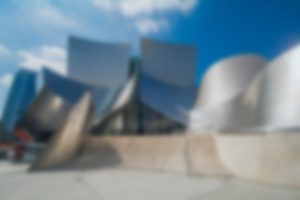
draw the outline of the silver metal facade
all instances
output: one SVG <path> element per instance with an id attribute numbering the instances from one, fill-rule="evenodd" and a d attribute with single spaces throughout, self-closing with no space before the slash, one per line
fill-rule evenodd
<path id="1" fill-rule="evenodd" d="M 141 88 L 141 98 L 142 102 L 159 113 L 179 123 L 186 124 L 188 119 L 188 113 L 193 107 L 195 102 L 197 89 L 196 86 L 182 87 L 178 87 L 171 85 L 164 84 L 156 80 L 151 78 L 144 74 L 141 79 L 139 87 Z"/>
<path id="2" fill-rule="evenodd" d="M 202 132 L 209 131 L 229 130 L 238 127 L 243 127 L 243 124 L 247 116 L 240 114 L 242 101 L 240 95 L 244 90 L 248 88 L 250 84 L 257 75 L 259 75 L 267 63 L 265 59 L 257 55 L 247 54 L 232 57 L 224 59 L 218 62 L 211 67 L 205 76 L 201 84 L 197 103 L 190 115 L 189 126 L 190 131 L 198 131 Z"/>
<path id="3" fill-rule="evenodd" d="M 300 46 L 298 46 L 286 52 L 271 62 L 258 78 L 253 83 L 245 94 L 249 99 L 251 91 L 256 91 L 253 96 L 257 98 L 252 98 L 253 104 L 257 106 L 255 108 L 256 114 L 254 115 L 256 126 L 266 131 L 272 131 L 284 129 L 300 129 L 300 89 L 299 91 L 300 79 L 299 69 L 300 63 Z"/>
<path id="4" fill-rule="evenodd" d="M 34 103 L 30 108 L 27 116 L 33 116 L 33 122 L 48 129 L 52 126 L 56 129 L 55 122 L 48 123 L 42 122 L 59 115 L 62 117 L 66 116 L 70 109 L 82 96 L 86 91 L 90 91 L 95 110 L 95 117 L 92 121 L 92 125 L 96 126 L 129 104 L 138 89 L 138 100 L 144 105 L 172 122 L 188 126 L 189 130 L 194 132 L 221 131 L 261 131 L 296 130 L 300 129 L 300 111 L 299 100 L 300 92 L 298 88 L 300 81 L 299 69 L 300 59 L 300 46 L 296 47 L 283 54 L 269 63 L 261 56 L 249 54 L 236 56 L 224 59 L 213 65 L 207 73 L 202 82 L 199 90 L 195 83 L 195 72 L 197 57 L 196 48 L 186 45 L 176 45 L 143 39 L 141 45 L 141 69 L 138 76 L 128 77 L 129 48 L 122 46 L 115 46 L 95 44 L 76 38 L 71 38 L 70 47 L 70 77 L 64 77 L 46 70 L 44 74 L 45 84 L 44 88 Z M 102 82 L 94 83 L 91 77 L 88 85 L 83 79 L 75 77 L 80 75 L 80 70 L 95 73 Z M 115 59 L 114 58 L 118 53 L 122 54 L 117 62 L 120 68 L 114 68 L 102 78 L 101 70 L 105 71 L 106 67 L 105 63 Z M 107 57 L 96 66 L 98 59 L 97 54 L 103 54 L 99 58 L 105 57 L 107 52 L 115 54 Z M 93 63 L 91 71 L 83 66 L 90 66 L 86 59 Z M 58 101 L 62 105 L 52 108 Z M 81 60 L 81 55 L 75 56 L 81 52 L 84 54 Z M 108 76 L 113 82 L 104 79 Z M 96 73 L 96 68 L 102 69 Z"/>
<path id="5" fill-rule="evenodd" d="M 38 157 L 36 161 L 31 165 L 31 171 L 47 169 L 60 166 L 72 160 L 78 153 L 87 133 L 88 133 L 87 129 L 89 126 L 90 120 L 93 114 L 91 95 L 87 92 L 72 109 L 64 121 L 64 125 L 56 132 L 50 141 L 48 146 L 44 150 Z"/>
<path id="6" fill-rule="evenodd" d="M 287 131 L 294 131 L 300 129 L 300 106 L 299 102 L 300 92 L 299 88 L 300 80 L 299 72 L 300 58 L 300 47 L 298 46 L 281 55 L 266 65 L 253 79 L 246 88 L 242 90 L 239 94 L 232 98 L 228 101 L 220 103 L 212 108 L 194 109 L 191 114 L 190 130 L 194 132 L 216 131 L 255 132 L 274 132 L 286 130 Z"/>
<path id="7" fill-rule="evenodd" d="M 92 85 L 92 86 L 109 88 L 117 86 L 124 84 L 128 76 L 128 69 L 131 53 L 131 46 L 128 44 L 116 44 L 104 43 L 86 40 L 75 37 L 70 37 L 69 41 L 68 68 L 68 73 L 69 77 L 86 84 Z"/>
<path id="8" fill-rule="evenodd" d="M 216 63 L 210 67 L 203 80 L 201 84 L 199 96 L 197 103 L 197 107 L 212 107 L 218 105 L 223 102 L 227 101 L 231 99 L 240 93 L 246 88 L 247 88 L 253 79 L 263 68 L 267 64 L 267 60 L 257 55 L 246 54 L 227 58 L 220 61 Z"/>
<path id="9" fill-rule="evenodd" d="M 140 89 L 141 101 L 146 105 L 165 116 L 179 123 L 186 124 L 188 119 L 188 112 L 193 106 L 196 98 L 197 88 L 196 89 L 195 73 L 197 61 L 197 52 L 195 47 L 187 45 L 181 45 L 165 43 L 143 39 L 141 48 L 142 52 L 142 69 L 139 88 Z"/>
<path id="10" fill-rule="evenodd" d="M 39 140 L 47 140 L 52 133 L 56 131 L 62 126 L 65 121 L 67 115 L 72 107 L 72 105 L 66 102 L 66 101 L 50 90 L 44 87 L 39 93 L 18 124 L 19 127 L 28 129 L 34 137 Z"/>
<path id="11" fill-rule="evenodd" d="M 163 83 L 168 85 L 179 86 L 188 86 L 195 85 L 196 81 L 195 79 L 195 75 L 197 63 L 197 50 L 194 46 L 168 43 L 155 41 L 147 39 L 142 39 L 141 43 L 142 61 L 142 69 L 143 73 Z"/>

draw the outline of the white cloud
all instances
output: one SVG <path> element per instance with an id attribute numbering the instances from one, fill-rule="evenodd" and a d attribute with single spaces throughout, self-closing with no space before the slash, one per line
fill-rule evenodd
<path id="1" fill-rule="evenodd" d="M 176 12 L 181 14 L 185 14 L 190 13 L 197 4 L 199 0 L 92 0 L 93 5 L 99 8 L 104 11 L 115 13 L 119 13 L 124 16 L 130 18 L 134 22 L 137 29 L 141 34 L 155 33 L 159 32 L 163 28 L 169 26 L 169 24 L 166 17 L 160 16 L 160 19 L 158 20 L 154 18 L 154 14 L 163 14 L 166 12 Z"/>
<path id="2" fill-rule="evenodd" d="M 146 14 L 152 14 L 156 12 L 175 11 L 186 13 L 190 12 L 197 4 L 198 0 L 93 0 L 93 4 L 98 7 L 104 10 L 111 11 L 115 10 L 121 12 L 123 15 L 128 16 L 134 16 Z"/>
<path id="3" fill-rule="evenodd" d="M 5 46 L 1 44 L 0 45 L 0 56 L 6 56 L 10 54 L 10 50 Z"/>
<path id="4" fill-rule="evenodd" d="M 54 71 L 63 75 L 67 74 L 66 61 L 66 54 L 65 50 L 59 47 L 53 46 L 49 46 L 45 45 L 38 49 L 39 50 L 34 52 L 28 51 L 19 51 L 18 54 L 21 58 L 20 65 L 25 68 L 33 70 L 38 71 L 43 67 L 46 67 Z"/>
<path id="5" fill-rule="evenodd" d="M 140 33 L 144 34 L 155 33 L 159 32 L 161 29 L 168 26 L 168 22 L 165 20 L 156 20 L 149 18 L 142 18 L 136 21 L 136 26 Z"/>
<path id="6" fill-rule="evenodd" d="M 9 87 L 11 85 L 13 78 L 13 74 L 9 73 L 5 74 L 0 78 L 0 85 L 7 87 Z"/>
<path id="7" fill-rule="evenodd" d="M 37 10 L 37 17 L 42 20 L 46 21 L 47 23 L 51 23 L 58 26 L 65 27 L 73 27 L 77 25 L 77 23 L 73 20 L 72 20 L 63 14 L 60 10 L 55 7 L 51 5 L 43 5 L 45 6 L 40 6 Z"/>

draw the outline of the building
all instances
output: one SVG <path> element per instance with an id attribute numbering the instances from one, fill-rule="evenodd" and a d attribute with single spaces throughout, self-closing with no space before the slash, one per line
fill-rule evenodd
<path id="1" fill-rule="evenodd" d="M 219 131 L 224 128 L 228 129 L 230 125 L 235 126 L 239 125 L 234 125 L 232 119 L 236 116 L 229 116 L 234 115 L 238 113 L 229 113 L 236 105 L 237 107 L 239 103 L 228 103 L 246 89 L 256 76 L 264 69 L 267 64 L 267 60 L 259 55 L 246 54 L 244 55 L 238 55 L 223 59 L 217 62 L 211 66 L 202 81 L 199 89 L 198 98 L 192 111 L 189 123 L 189 130 L 193 132 L 198 132 Z M 230 104 L 229 106 L 222 106 L 226 104 Z"/>
<path id="2" fill-rule="evenodd" d="M 17 122 L 23 115 L 27 108 L 35 97 L 36 89 L 36 74 L 33 72 L 24 69 L 20 69 L 16 74 L 9 94 L 5 105 L 2 119 L 3 129 L 5 133 L 4 139 L 9 140 L 15 139 L 12 134 Z"/>
<path id="3" fill-rule="evenodd" d="M 299 131 L 300 127 L 300 92 L 299 88 L 300 80 L 299 72 L 300 54 L 300 46 L 296 46 L 280 55 L 270 62 L 264 64 L 263 59 L 259 62 L 253 60 L 247 64 L 257 66 L 258 71 L 254 75 L 246 84 L 236 83 L 238 87 L 242 86 L 232 95 L 225 101 L 216 102 L 215 106 L 207 107 L 196 106 L 191 115 L 190 126 L 190 130 L 197 133 L 206 132 L 251 132 L 255 133 L 262 132 L 292 132 Z M 226 71 L 225 65 L 223 69 L 220 68 L 223 73 L 222 77 L 228 77 L 245 76 L 246 69 L 241 70 L 239 73 L 234 75 L 235 71 Z M 224 90 L 226 95 L 232 91 L 230 88 L 227 90 L 213 89 L 211 86 L 210 92 L 218 96 L 224 96 Z M 203 80 L 214 80 L 209 72 Z M 228 79 L 221 84 L 227 85 L 233 79 Z M 225 73 L 234 73 L 229 76 Z M 200 90 L 200 95 L 204 95 Z"/>
<path id="4" fill-rule="evenodd" d="M 141 122 L 144 132 L 163 133 L 182 132 L 186 129 L 188 121 L 188 113 L 193 108 L 197 94 L 196 77 L 197 55 L 197 49 L 191 45 L 176 44 L 143 39 L 141 42 L 141 70 L 139 82 L 139 90 L 141 106 Z"/>
<path id="5" fill-rule="evenodd" d="M 169 43 L 146 39 L 142 39 L 140 45 L 140 57 L 133 58 L 131 54 L 131 46 L 127 44 L 115 44 L 92 41 L 70 36 L 68 48 L 68 76 L 62 76 L 49 70 L 43 70 L 43 86 L 29 106 L 33 93 L 28 91 L 24 96 L 22 87 L 16 87 L 23 80 L 19 72 L 13 86 L 5 112 L 3 123 L 7 131 L 11 131 L 18 120 L 18 127 L 27 129 L 39 140 L 48 140 L 59 128 L 63 126 L 70 111 L 83 95 L 88 92 L 91 94 L 94 114 L 89 126 L 89 131 L 93 134 L 148 134 L 196 132 L 224 132 L 233 131 L 238 132 L 249 131 L 298 130 L 300 118 L 298 114 L 298 91 L 296 85 L 298 84 L 297 67 L 299 52 L 299 47 L 292 49 L 270 62 L 258 55 L 252 54 L 240 55 L 227 58 L 217 62 L 210 68 L 203 80 L 199 89 L 196 84 L 195 77 L 197 62 L 197 49 L 191 45 Z M 33 83 L 25 81 L 29 85 L 26 90 L 31 90 Z M 21 104 L 17 99 L 25 99 Z M 16 94 L 21 96 L 15 98 Z M 13 105 L 18 105 L 16 109 Z"/>
<path id="6" fill-rule="evenodd" d="M 195 73 L 197 61 L 197 52 L 195 47 L 188 45 L 182 45 L 162 42 L 145 39 L 141 40 L 141 58 L 131 58 L 131 46 L 127 44 L 115 44 L 92 41 L 70 36 L 68 48 L 68 74 L 64 77 L 48 70 L 43 70 L 43 86 L 22 119 L 18 124 L 19 127 L 28 129 L 37 139 L 46 140 L 62 126 L 71 108 L 85 92 L 90 91 L 94 107 L 94 117 L 91 123 L 90 131 L 94 134 L 143 134 L 172 133 L 181 131 L 186 129 L 188 120 L 188 113 L 193 106 L 197 95 L 197 90 L 195 78 Z M 164 75 L 168 71 L 168 76 Z"/>
<path id="7" fill-rule="evenodd" d="M 131 60 L 131 48 L 129 44 L 116 44 L 96 42 L 75 37 L 70 37 L 68 48 L 68 72 L 67 76 L 62 76 L 49 70 L 43 70 L 42 77 L 42 86 L 33 102 L 18 125 L 19 127 L 27 129 L 37 138 L 41 140 L 46 140 L 56 131 L 62 126 L 70 110 L 78 101 L 84 92 L 91 91 L 94 107 L 94 117 L 91 123 L 91 129 L 96 130 L 97 133 L 101 134 L 105 131 L 114 132 L 120 132 L 119 127 L 120 122 L 113 117 L 118 110 L 122 110 L 123 107 L 128 104 L 136 86 L 135 79 L 129 76 L 129 67 Z M 108 129 L 105 127 L 113 127 Z"/>

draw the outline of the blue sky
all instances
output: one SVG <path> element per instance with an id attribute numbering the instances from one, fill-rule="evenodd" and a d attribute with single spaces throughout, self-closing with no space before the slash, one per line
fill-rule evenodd
<path id="1" fill-rule="evenodd" d="M 66 64 L 66 49 L 67 36 L 71 34 L 93 39 L 115 42 L 131 42 L 134 46 L 133 54 L 138 54 L 138 44 L 140 36 L 145 36 L 157 39 L 183 43 L 191 43 L 197 45 L 199 49 L 198 71 L 196 75 L 199 83 L 203 74 L 212 63 L 227 56 L 244 53 L 257 53 L 271 59 L 288 48 L 294 46 L 300 42 L 300 0 L 294 0 L 29 0 L 25 1 L 15 0 L 0 0 L 0 113 L 2 109 L 14 72 L 20 68 L 26 68 L 38 71 L 42 65 L 48 65 L 57 72 L 64 74 Z"/>

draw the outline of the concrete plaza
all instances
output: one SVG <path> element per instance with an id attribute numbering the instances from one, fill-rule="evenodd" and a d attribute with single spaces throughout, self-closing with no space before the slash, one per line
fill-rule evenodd
<path id="1" fill-rule="evenodd" d="M 84 171 L 62 171 L 48 172 L 30 173 L 26 172 L 28 165 L 14 164 L 4 161 L 0 161 L 0 200 L 51 200 L 55 199 L 72 200 L 99 200 L 103 199 L 110 200 L 169 200 L 248 200 L 252 199 L 261 200 L 296 200 L 300 199 L 300 189 L 292 188 L 277 187 L 250 182 L 234 178 L 202 177 L 191 177 L 177 174 L 130 170 L 114 168 L 115 169 L 104 169 Z"/>

